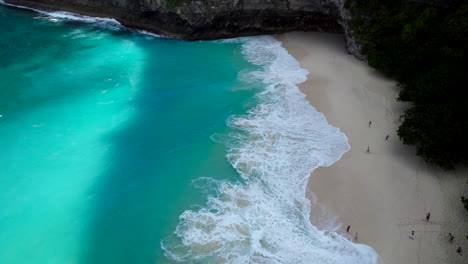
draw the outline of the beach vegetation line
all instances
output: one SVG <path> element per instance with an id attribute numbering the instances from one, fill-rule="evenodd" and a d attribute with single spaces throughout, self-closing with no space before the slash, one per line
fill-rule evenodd
<path id="1" fill-rule="evenodd" d="M 466 71 L 466 55 L 468 43 L 468 3 L 462 0 L 428 0 L 420 1 L 398 0 L 347 0 L 345 5 L 350 11 L 353 17 L 350 21 L 350 27 L 362 45 L 361 51 L 366 57 L 370 65 L 387 76 L 396 79 L 401 89 L 398 100 L 413 103 L 412 107 L 406 110 L 402 117 L 402 123 L 397 132 L 404 144 L 415 145 L 417 154 L 429 163 L 437 165 L 445 169 L 452 169 L 459 164 L 468 165 L 468 117 L 468 99 L 465 95 L 465 89 L 468 78 Z"/>

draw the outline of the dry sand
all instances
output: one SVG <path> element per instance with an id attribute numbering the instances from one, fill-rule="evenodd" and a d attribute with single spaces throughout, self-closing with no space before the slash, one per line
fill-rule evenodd
<path id="1" fill-rule="evenodd" d="M 375 248 L 382 258 L 385 264 L 417 264 L 468 263 L 468 240 L 464 238 L 468 233 L 468 215 L 460 201 L 460 195 L 468 195 L 467 187 L 468 169 L 460 168 L 453 172 L 446 172 L 430 167 L 414 154 L 414 148 L 403 145 L 395 133 L 400 123 L 399 118 L 408 104 L 395 101 L 399 91 L 394 81 L 386 79 L 364 63 L 347 54 L 345 50 L 343 37 L 339 35 L 318 33 L 289 33 L 277 37 L 288 51 L 309 71 L 308 81 L 299 86 L 307 98 L 318 111 L 323 112 L 331 124 L 339 128 L 348 136 L 351 149 L 343 158 L 328 168 L 320 168 L 312 173 L 308 187 L 309 198 L 316 202 L 312 209 L 311 221 L 324 230 L 334 216 L 344 224 L 339 232 L 345 233 L 346 226 L 351 224 L 350 237 L 359 232 L 359 242 Z M 448 231 L 455 235 L 454 245 L 449 243 L 447 237 Z M 459 245 L 466 251 L 462 257 L 455 253 Z M 413 229 L 415 233 L 415 240 L 411 240 L 408 236 Z M 426 211 L 431 213 L 430 222 L 425 221 Z M 365 153 L 369 145 L 371 153 Z M 372 120 L 371 128 L 367 125 Z M 384 140 L 388 134 L 390 139 Z"/>

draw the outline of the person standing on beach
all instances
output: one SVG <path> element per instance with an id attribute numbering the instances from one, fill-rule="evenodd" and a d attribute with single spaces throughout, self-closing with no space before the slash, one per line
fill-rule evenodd
<path id="1" fill-rule="evenodd" d="M 370 120 L 368 126 L 369 127 L 371 127 L 372 122 Z"/>
<path id="2" fill-rule="evenodd" d="M 368 153 L 370 153 L 370 148 L 369 145 L 366 151 Z"/>
<path id="3" fill-rule="evenodd" d="M 462 256 L 462 248 L 460 247 L 455 251 L 461 256 Z"/>
<path id="4" fill-rule="evenodd" d="M 411 234 L 409 236 L 410 239 L 414 240 L 415 239 L 415 235 L 414 231 L 411 231 Z"/>
<path id="5" fill-rule="evenodd" d="M 351 226 L 349 224 L 346 230 L 346 231 L 348 234 Z"/>
<path id="6" fill-rule="evenodd" d="M 448 233 L 448 236 L 449 242 L 453 244 L 454 240 L 454 236 L 450 233 Z"/>
<path id="7" fill-rule="evenodd" d="M 356 232 L 354 237 L 354 241 L 357 242 L 359 237 L 358 238 L 358 233 Z"/>
<path id="8" fill-rule="evenodd" d="M 431 215 L 431 214 L 429 211 L 426 215 L 426 220 L 429 222 Z"/>
<path id="9" fill-rule="evenodd" d="M 387 135 L 385 139 L 387 141 L 389 139 L 389 135 Z"/>

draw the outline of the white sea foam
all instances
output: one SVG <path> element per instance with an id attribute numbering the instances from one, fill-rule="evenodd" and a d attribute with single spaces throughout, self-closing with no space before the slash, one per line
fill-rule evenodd
<path id="1" fill-rule="evenodd" d="M 51 22 L 66 21 L 74 21 L 93 24 L 103 28 L 114 30 L 121 30 L 126 29 L 146 36 L 152 38 L 160 38 L 165 36 L 160 35 L 156 34 L 143 30 L 135 30 L 124 27 L 122 24 L 115 19 L 109 18 L 98 17 L 94 17 L 72 13 L 73 12 L 55 11 L 49 12 L 29 7 L 10 4 L 0 0 L 0 4 L 33 11 L 49 17 Z"/>
<path id="2" fill-rule="evenodd" d="M 5 1 L 0 0 L 0 4 L 33 11 L 44 15 L 52 18 L 64 20 L 77 21 L 88 23 L 96 24 L 104 27 L 114 29 L 119 29 L 123 27 L 117 20 L 109 18 L 94 17 L 82 15 L 74 13 L 61 11 L 55 11 L 49 12 L 29 7 L 9 4 L 4 2 Z"/>
<path id="3" fill-rule="evenodd" d="M 345 135 L 336 128 L 328 124 L 324 116 L 309 104 L 296 85 L 306 80 L 308 72 L 300 67 L 299 63 L 282 47 L 281 43 L 270 37 L 257 37 L 231 40 L 243 42 L 243 55 L 252 63 L 261 66 L 261 70 L 248 74 L 251 79 L 263 82 L 267 88 L 258 95 L 259 104 L 243 116 L 232 116 L 228 121 L 228 125 L 236 131 L 227 137 L 216 136 L 212 138 L 225 142 L 229 147 L 227 158 L 243 179 L 239 182 L 221 181 L 202 179 L 204 183 L 215 187 L 217 195 L 209 197 L 207 205 L 199 210 L 187 210 L 180 217 L 180 222 L 173 236 L 166 239 L 161 244 L 168 257 L 181 262 L 192 263 L 296 263 L 312 264 L 316 263 L 353 264 L 369 264 L 380 263 L 379 257 L 371 247 L 351 242 L 333 230 L 318 230 L 309 219 L 311 203 L 305 196 L 306 185 L 311 171 L 320 166 L 329 166 L 339 159 L 350 148 Z"/>
<path id="4" fill-rule="evenodd" d="M 299 63 L 281 47 L 281 43 L 270 37 L 257 37 L 225 40 L 229 42 L 242 42 L 243 54 L 251 63 L 261 66 L 261 70 L 254 72 L 242 72 L 238 77 L 245 81 L 262 82 L 266 88 L 258 96 L 260 103 L 245 116 L 232 116 L 227 124 L 236 131 L 227 137 L 212 136 L 214 140 L 219 140 L 229 146 L 227 158 L 242 178 L 241 182 L 219 181 L 211 179 L 199 179 L 197 184 L 217 191 L 217 195 L 209 197 L 207 205 L 199 210 L 188 210 L 183 213 L 174 235 L 161 243 L 166 255 L 177 261 L 189 263 L 222 263 L 243 264 L 248 263 L 281 264 L 323 264 L 371 264 L 380 263 L 379 257 L 372 248 L 351 242 L 336 232 L 335 224 L 326 230 L 318 230 L 309 219 L 311 203 L 305 196 L 306 185 L 311 171 L 320 166 L 329 166 L 339 159 L 349 148 L 346 136 L 337 129 L 329 125 L 323 115 L 315 110 L 307 101 L 296 85 L 306 80 L 308 72 L 300 67 Z M 84 16 L 66 12 L 47 12 L 25 7 L 15 6 L 36 11 L 53 18 L 86 22 L 113 29 L 123 28 L 117 20 Z M 10 5 L 0 0 L 0 4 Z"/>
<path id="5" fill-rule="evenodd" d="M 137 32 L 144 35 L 148 38 L 150 39 L 153 38 L 169 38 L 166 36 L 157 34 L 144 30 L 137 30 L 139 29 L 135 30 Z"/>

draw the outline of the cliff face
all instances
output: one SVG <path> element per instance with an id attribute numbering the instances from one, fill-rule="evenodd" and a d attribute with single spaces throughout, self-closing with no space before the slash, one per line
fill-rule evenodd
<path id="1" fill-rule="evenodd" d="M 115 18 L 124 25 L 147 30 L 156 33 L 189 40 L 226 38 L 240 36 L 277 33 L 292 31 L 320 31 L 340 33 L 344 32 L 346 36 L 348 49 L 354 54 L 359 54 L 356 44 L 346 24 L 348 14 L 343 8 L 343 0 L 69 0 L 65 1 L 61 0 L 5 0 L 5 2 L 42 9 L 69 11 L 88 15 Z"/>

